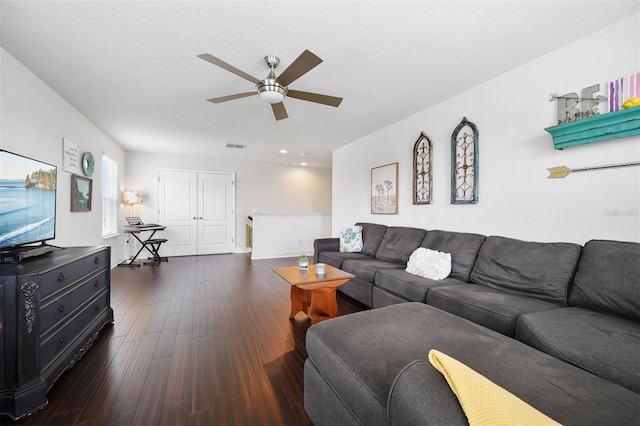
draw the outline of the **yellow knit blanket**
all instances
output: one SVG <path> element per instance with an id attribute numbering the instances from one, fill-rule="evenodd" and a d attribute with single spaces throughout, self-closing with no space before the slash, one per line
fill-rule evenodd
<path id="1" fill-rule="evenodd" d="M 502 425 L 508 426 L 519 425 L 558 425 L 558 423 L 503 388 L 497 385 L 464 364 L 449 356 L 436 350 L 429 350 L 429 360 L 436 369 L 443 374 L 449 385 L 457 397 L 466 416 L 471 426 L 480 425 L 489 425 L 493 426 Z"/>

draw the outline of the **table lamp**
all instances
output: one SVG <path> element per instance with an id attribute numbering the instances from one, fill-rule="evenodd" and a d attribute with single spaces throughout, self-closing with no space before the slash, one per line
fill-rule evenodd
<path id="1" fill-rule="evenodd" d="M 122 194 L 122 203 L 131 206 L 131 216 L 133 216 L 133 206 L 136 204 L 141 204 L 142 202 L 142 194 L 141 192 L 125 190 Z"/>

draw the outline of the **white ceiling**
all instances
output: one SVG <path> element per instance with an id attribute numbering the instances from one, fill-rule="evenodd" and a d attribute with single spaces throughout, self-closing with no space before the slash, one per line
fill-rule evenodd
<path id="1" fill-rule="evenodd" d="M 640 11 L 639 1 L 516 1 L 40 1 L 0 1 L 0 45 L 127 150 L 200 155 L 296 164 L 306 160 L 310 166 L 331 167 L 331 151 L 604 27 Z M 262 58 L 269 53 L 281 57 L 280 73 L 306 48 L 325 61 L 290 85 L 292 89 L 344 97 L 343 103 L 337 108 L 289 98 L 284 101 L 290 118 L 275 122 L 270 106 L 254 96 L 216 105 L 205 100 L 211 98 L 255 89 L 252 83 L 196 57 L 207 52 L 262 80 L 269 72 Z M 244 151 L 225 148 L 224 143 L 246 144 Z M 288 155 L 277 153 L 282 147 L 290 150 Z M 312 154 L 302 159 L 300 152 Z"/>

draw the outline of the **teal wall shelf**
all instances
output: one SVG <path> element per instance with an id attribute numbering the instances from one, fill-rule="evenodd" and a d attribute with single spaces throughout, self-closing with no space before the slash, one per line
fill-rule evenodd
<path id="1" fill-rule="evenodd" d="M 552 135 L 555 150 L 569 147 L 589 143 L 636 135 L 640 135 L 640 107 L 637 107 L 603 114 L 543 129 Z"/>

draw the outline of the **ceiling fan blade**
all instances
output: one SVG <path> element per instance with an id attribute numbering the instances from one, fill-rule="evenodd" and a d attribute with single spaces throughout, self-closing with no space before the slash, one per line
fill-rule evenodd
<path id="1" fill-rule="evenodd" d="M 198 57 L 211 63 L 243 78 L 254 83 L 255 84 L 259 84 L 263 82 L 254 77 L 217 58 L 209 54 L 202 54 L 197 56 Z"/>
<path id="2" fill-rule="evenodd" d="M 323 62 L 321 59 L 311 52 L 306 50 L 295 60 L 277 77 L 276 82 L 284 86 L 287 86 L 318 65 Z"/>
<path id="3" fill-rule="evenodd" d="M 225 96 L 215 98 L 207 99 L 207 101 L 214 103 L 220 103 L 233 100 L 242 98 L 258 94 L 255 90 L 250 92 L 246 92 Z"/>
<path id="4" fill-rule="evenodd" d="M 338 97 L 307 92 L 294 90 L 288 90 L 287 95 L 289 97 L 295 98 L 307 101 L 323 104 L 335 107 L 339 106 L 343 99 Z"/>
<path id="5" fill-rule="evenodd" d="M 274 115 L 276 120 L 280 120 L 283 119 L 288 118 L 288 115 L 283 103 L 284 102 L 278 102 L 280 103 L 271 104 Z"/>

